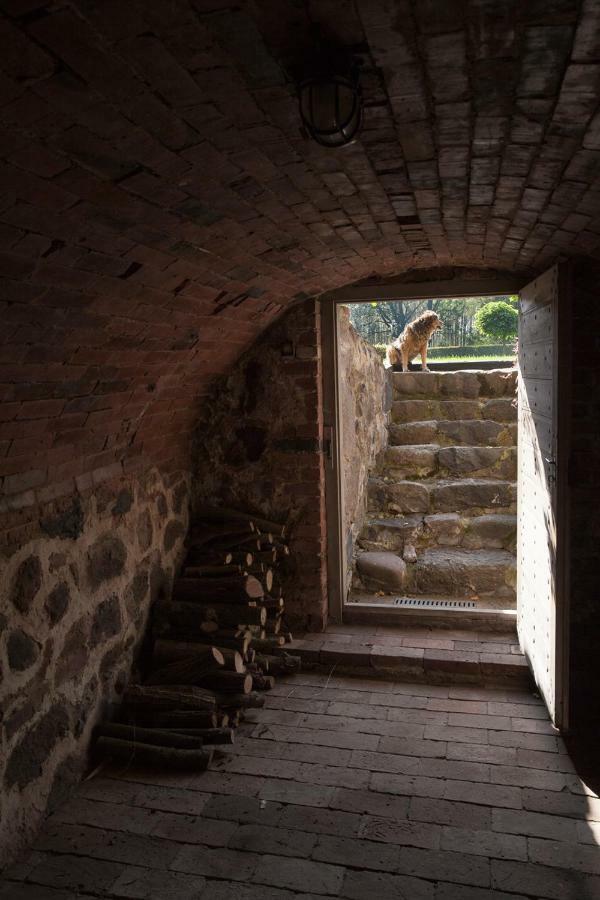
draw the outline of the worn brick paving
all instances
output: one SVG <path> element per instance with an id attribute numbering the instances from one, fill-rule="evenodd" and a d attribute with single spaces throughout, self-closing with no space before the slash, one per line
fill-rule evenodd
<path id="1" fill-rule="evenodd" d="M 7 871 L 0 885 L 0 900 L 88 900 L 99 897 L 145 900 L 297 900 L 328 897 L 362 900 L 373 896 L 417 900 L 532 900 L 595 900 L 600 897 L 600 799 L 578 776 L 538 697 L 530 692 L 448 684 L 414 684 L 338 676 L 308 673 L 280 682 L 267 696 L 265 709 L 250 712 L 234 746 L 221 749 L 207 774 L 167 774 L 129 767 L 109 769 L 81 785 L 77 797 L 53 814 L 29 855 Z"/>
<path id="2" fill-rule="evenodd" d="M 453 678 L 475 682 L 506 680 L 516 687 L 527 687 L 530 679 L 528 664 L 520 649 L 516 633 L 508 622 L 504 631 L 479 630 L 409 626 L 404 628 L 400 623 L 394 626 L 353 624 L 329 625 L 325 632 L 308 632 L 292 643 L 291 649 L 302 657 L 306 664 L 316 666 L 335 666 L 363 673 L 404 678 L 408 676 L 427 680 Z M 375 717 L 375 713 L 371 711 L 369 717 Z M 356 709 L 353 716 L 360 715 Z M 455 721 L 449 724 L 461 724 Z"/>

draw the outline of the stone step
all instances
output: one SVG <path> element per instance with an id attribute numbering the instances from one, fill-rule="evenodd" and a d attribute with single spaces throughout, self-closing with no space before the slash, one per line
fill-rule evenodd
<path id="1" fill-rule="evenodd" d="M 397 424 L 392 423 L 389 427 L 389 443 L 394 446 L 436 444 L 444 446 L 501 446 L 508 447 L 517 445 L 517 423 L 502 423 L 486 419 L 471 419 L 441 420 L 431 419 L 422 421 Z"/>
<path id="2" fill-rule="evenodd" d="M 411 481 L 387 481 L 382 478 L 369 478 L 368 489 L 368 512 L 379 514 L 424 513 L 424 514 L 470 512 L 470 516 L 516 513 L 516 483 L 504 480 L 470 478 Z"/>
<path id="3" fill-rule="evenodd" d="M 387 449 L 383 457 L 382 470 L 385 475 L 395 479 L 425 478 L 435 476 L 443 478 L 461 476 L 481 478 L 486 477 L 505 480 L 515 480 L 517 475 L 517 447 L 451 446 L 440 446 L 436 444 L 419 444 L 417 445 L 395 445 Z"/>
<path id="4" fill-rule="evenodd" d="M 394 394 L 398 399 L 436 397 L 452 397 L 464 399 L 475 399 L 481 397 L 514 397 L 516 389 L 517 369 L 497 369 L 495 370 L 476 370 L 438 373 L 432 372 L 395 372 L 391 375 Z"/>
<path id="5" fill-rule="evenodd" d="M 397 604 L 397 597 L 383 596 L 379 593 L 351 590 L 344 608 L 344 622 L 350 625 L 386 626 L 401 627 L 462 630 L 462 640 L 470 639 L 468 632 L 499 632 L 505 636 L 494 639 L 512 643 L 517 641 L 517 615 L 515 609 L 487 608 L 484 601 L 478 601 L 472 606 L 463 603 L 456 598 L 442 595 L 408 595 L 402 598 L 402 605 Z"/>
<path id="6" fill-rule="evenodd" d="M 532 683 L 526 659 L 521 652 L 512 630 L 487 628 L 482 616 L 472 629 L 463 626 L 463 619 L 440 629 L 432 620 L 424 627 L 415 626 L 407 619 L 397 619 L 393 625 L 381 626 L 376 624 L 376 615 L 362 612 L 364 617 L 358 625 L 355 610 L 361 615 L 358 605 L 349 603 L 345 605 L 344 624 L 330 627 L 323 633 L 311 633 L 303 635 L 289 645 L 290 652 L 301 656 L 305 667 L 330 671 L 335 668 L 336 675 L 358 675 L 403 680 L 415 680 L 427 683 L 446 683 L 451 682 L 501 685 L 509 689 L 532 689 Z"/>
<path id="7" fill-rule="evenodd" d="M 504 549 L 513 552 L 516 536 L 517 516 L 499 514 L 468 517 L 457 513 L 439 513 L 430 515 L 415 514 L 398 517 L 371 517 L 364 525 L 358 539 L 358 545 L 361 549 L 369 551 L 391 551 L 402 556 L 408 550 L 407 557 L 412 558 L 412 547 L 417 550 L 431 546 L 458 546 L 468 549 Z"/>
<path id="8" fill-rule="evenodd" d="M 481 600 L 503 607 L 513 606 L 516 601 L 516 560 L 514 554 L 501 550 L 467 550 L 460 548 L 426 549 L 419 555 L 413 571 L 408 574 L 415 594 L 437 594 Z"/>
<path id="9" fill-rule="evenodd" d="M 428 399 L 405 399 L 392 401 L 391 421 L 399 424 L 411 422 L 419 422 L 431 420 L 486 420 L 502 423 L 517 421 L 518 412 L 515 400 L 511 397 L 502 397 L 487 399 L 460 399 L 450 400 Z"/>

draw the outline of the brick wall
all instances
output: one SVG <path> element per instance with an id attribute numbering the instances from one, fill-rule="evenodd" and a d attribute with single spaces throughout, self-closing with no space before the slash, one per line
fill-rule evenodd
<path id="1" fill-rule="evenodd" d="M 218 384 L 207 402 L 197 433 L 194 476 L 194 506 L 199 509 L 203 502 L 220 502 L 249 510 L 278 521 L 289 521 L 291 557 L 285 581 L 286 612 L 291 626 L 319 630 L 326 622 L 325 512 L 320 330 L 320 307 L 315 301 L 305 301 L 288 313 L 274 326 L 240 359 L 232 373 Z"/>

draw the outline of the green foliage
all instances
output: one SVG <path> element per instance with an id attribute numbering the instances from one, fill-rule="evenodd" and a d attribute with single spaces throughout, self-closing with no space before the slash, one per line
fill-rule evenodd
<path id="1" fill-rule="evenodd" d="M 478 331 L 487 336 L 503 342 L 507 342 L 516 337 L 518 326 L 518 312 L 515 307 L 504 301 L 494 301 L 488 303 L 475 313 L 475 325 Z"/>
<path id="2" fill-rule="evenodd" d="M 405 326 L 426 310 L 432 310 L 438 314 L 443 322 L 443 330 L 435 332 L 430 343 L 430 347 L 459 346 L 463 347 L 497 342 L 498 339 L 478 332 L 475 327 L 475 315 L 479 309 L 489 303 L 490 299 L 504 300 L 512 304 L 518 302 L 518 297 L 503 297 L 498 298 L 478 297 L 431 299 L 416 301 L 372 301 L 350 305 L 350 321 L 363 338 L 371 344 L 385 344 L 390 342 L 402 332 Z"/>

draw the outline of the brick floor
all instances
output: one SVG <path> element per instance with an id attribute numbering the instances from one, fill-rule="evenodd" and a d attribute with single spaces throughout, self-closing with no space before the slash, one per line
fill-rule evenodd
<path id="1" fill-rule="evenodd" d="M 109 769 L 81 785 L 78 795 L 50 818 L 29 855 L 8 870 L 0 884 L 0 900 L 90 900 L 99 897 L 147 900 L 284 900 L 334 897 L 361 900 L 373 897 L 418 900 L 532 900 L 593 900 L 600 897 L 600 799 L 578 776 L 562 742 L 549 723 L 541 700 L 531 692 L 449 684 L 424 684 L 306 673 L 277 683 L 263 709 L 250 712 L 234 746 L 222 749 L 206 774 L 168 774 L 127 767 Z"/>

